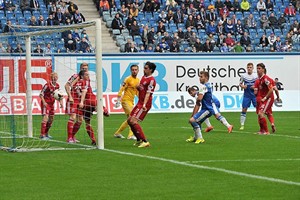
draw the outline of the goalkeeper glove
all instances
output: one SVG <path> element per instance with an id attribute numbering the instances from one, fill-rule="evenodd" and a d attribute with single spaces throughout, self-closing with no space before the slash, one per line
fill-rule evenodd
<path id="1" fill-rule="evenodd" d="M 115 108 L 119 108 L 121 104 L 120 99 L 118 96 L 117 102 L 115 104 Z"/>

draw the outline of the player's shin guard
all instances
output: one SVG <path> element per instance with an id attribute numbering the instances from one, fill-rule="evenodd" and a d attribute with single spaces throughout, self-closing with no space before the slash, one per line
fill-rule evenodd
<path id="1" fill-rule="evenodd" d="M 68 122 L 67 127 L 68 139 L 73 137 L 72 133 L 74 124 L 74 120 L 73 119 L 69 119 Z"/>
<path id="2" fill-rule="evenodd" d="M 246 112 L 241 112 L 240 119 L 240 123 L 243 127 L 246 120 Z"/>
<path id="3" fill-rule="evenodd" d="M 226 118 L 221 115 L 222 116 L 220 116 L 216 119 L 218 120 L 224 125 L 228 128 L 230 125 L 227 121 Z"/>
<path id="4" fill-rule="evenodd" d="M 83 122 L 78 122 L 78 121 L 74 124 L 72 132 L 73 137 L 74 137 L 76 133 L 77 133 L 82 123 Z"/>
<path id="5" fill-rule="evenodd" d="M 94 131 L 91 125 L 90 124 L 86 124 L 86 130 L 89 136 L 92 141 L 92 142 L 96 142 L 94 134 Z"/>
<path id="6" fill-rule="evenodd" d="M 43 136 L 42 137 L 46 135 L 46 125 L 47 127 L 46 122 L 42 121 L 41 124 L 41 135 L 39 136 Z"/>
<path id="7" fill-rule="evenodd" d="M 46 125 L 45 134 L 48 135 L 49 129 L 50 129 L 52 125 L 52 121 L 50 122 L 49 120 Z"/>

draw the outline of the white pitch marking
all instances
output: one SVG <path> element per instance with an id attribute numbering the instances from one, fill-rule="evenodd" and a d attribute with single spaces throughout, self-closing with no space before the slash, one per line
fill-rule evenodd
<path id="1" fill-rule="evenodd" d="M 202 165 L 198 165 L 180 161 L 169 159 L 151 156 L 136 154 L 128 152 L 124 152 L 116 150 L 106 149 L 103 150 L 106 151 L 119 154 L 131 156 L 144 158 L 148 159 L 161 161 L 175 164 L 184 166 L 196 168 L 200 169 L 204 169 L 212 171 L 216 171 L 239 176 L 256 179 L 263 180 L 267 181 L 272 182 L 280 183 L 288 185 L 293 185 L 300 186 L 300 182 L 287 181 L 287 180 L 280 179 L 262 176 L 256 175 L 230 170 L 225 169 L 221 168 L 211 167 Z"/>
<path id="2" fill-rule="evenodd" d="M 187 161 L 185 162 L 192 163 L 205 163 L 222 162 L 261 162 L 278 161 L 300 161 L 300 158 L 296 158 L 292 159 L 250 159 L 234 160 L 209 160 L 193 161 Z"/>

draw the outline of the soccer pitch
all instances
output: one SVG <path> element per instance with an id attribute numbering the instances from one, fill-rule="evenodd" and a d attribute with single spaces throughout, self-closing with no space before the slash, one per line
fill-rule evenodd
<path id="1" fill-rule="evenodd" d="M 226 128 L 218 121 L 211 116 L 210 120 L 215 129 L 209 133 L 202 133 L 206 142 L 202 144 L 186 143 L 186 139 L 194 133 L 188 122 L 191 113 L 165 114 L 149 114 L 141 124 L 151 144 L 151 147 L 142 149 L 134 147 L 132 140 L 114 138 L 113 134 L 125 119 L 125 115 L 112 115 L 105 119 L 105 150 L 79 150 L 49 151 L 22 153 L 8 153 L 0 150 L 1 169 L 0 174 L 0 199 L 96 199 L 192 199 L 273 199 L 300 199 L 300 112 L 275 112 L 274 116 L 277 129 L 276 133 L 267 136 L 252 134 L 258 131 L 257 117 L 255 113 L 248 113 L 244 131 L 239 131 L 239 121 L 240 113 L 222 113 L 230 123 L 234 125 L 233 133 L 228 134 Z M 51 135 L 57 140 L 66 141 L 66 131 L 67 116 L 56 116 L 53 126 L 50 130 Z M 91 141 L 87 138 L 83 125 L 76 137 L 84 144 L 89 145 Z M 39 130 L 41 116 L 34 116 L 34 122 L 35 130 Z M 122 134 L 127 137 L 127 130 Z"/>

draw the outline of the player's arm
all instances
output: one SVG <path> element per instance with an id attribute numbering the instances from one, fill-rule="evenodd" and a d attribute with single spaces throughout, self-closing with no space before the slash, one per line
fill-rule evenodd
<path id="1" fill-rule="evenodd" d="M 73 103 L 74 102 L 73 98 L 71 94 L 71 89 L 74 84 L 76 84 L 79 79 L 79 76 L 77 77 L 73 80 L 69 80 L 65 85 L 65 89 L 68 96 L 69 102 Z"/>
<path id="2" fill-rule="evenodd" d="M 143 110 L 146 111 L 147 110 L 146 106 L 148 101 L 151 94 L 152 93 L 148 91 L 145 96 L 143 104 Z"/>
<path id="3" fill-rule="evenodd" d="M 193 116 L 198 112 L 201 106 L 201 101 L 203 97 L 203 94 L 198 94 L 196 101 L 196 103 L 193 110 L 192 115 Z"/>
<path id="4" fill-rule="evenodd" d="M 79 104 L 79 108 L 83 108 L 84 107 L 84 103 L 87 92 L 87 89 L 83 89 L 81 95 L 80 103 Z"/>
<path id="5" fill-rule="evenodd" d="M 47 88 L 47 84 L 45 85 L 44 85 L 39 95 L 39 97 L 40 97 L 42 102 L 45 107 L 47 106 L 47 104 L 44 97 L 44 92 Z"/>
<path id="6" fill-rule="evenodd" d="M 246 89 L 247 87 L 248 86 L 244 85 L 244 80 L 242 75 L 240 78 L 239 85 L 242 89 Z"/>
<path id="7" fill-rule="evenodd" d="M 125 79 L 122 85 L 119 90 L 117 97 L 117 102 L 116 100 L 115 106 L 116 108 L 120 106 L 120 103 L 122 95 L 125 90 L 127 86 L 126 81 L 128 79 Z"/>

